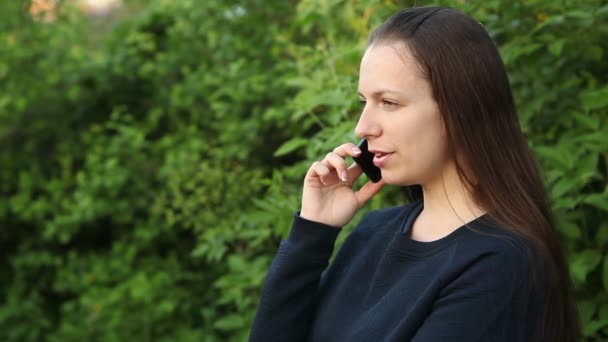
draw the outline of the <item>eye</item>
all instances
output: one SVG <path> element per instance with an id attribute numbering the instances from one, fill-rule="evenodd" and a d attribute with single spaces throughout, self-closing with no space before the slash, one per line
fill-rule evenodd
<path id="1" fill-rule="evenodd" d="M 392 109 L 398 106 L 398 104 L 397 103 L 390 100 L 384 99 L 382 101 L 382 105 L 387 108 L 390 109 Z"/>
<path id="2" fill-rule="evenodd" d="M 362 107 L 364 107 L 366 105 L 366 101 L 362 99 L 360 99 L 359 102 Z"/>

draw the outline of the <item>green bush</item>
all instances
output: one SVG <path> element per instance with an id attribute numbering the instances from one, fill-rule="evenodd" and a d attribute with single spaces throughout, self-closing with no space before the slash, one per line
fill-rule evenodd
<path id="1" fill-rule="evenodd" d="M 343 141 L 356 141 L 353 132 L 359 112 L 356 93 L 358 65 L 369 32 L 397 9 L 415 2 L 314 0 L 262 2 L 240 1 L 150 0 L 137 13 L 100 28 L 99 22 L 91 22 L 66 6 L 61 8 L 56 22 L 39 22 L 24 14 L 27 2 L 4 2 L 0 7 L 0 167 L 0 256 L 0 339 L 7 341 L 154 340 L 246 341 L 264 278 L 279 240 L 285 236 L 298 206 L 303 176 L 309 164 Z M 608 338 L 608 66 L 605 62 L 607 50 L 608 6 L 600 0 L 574 4 L 565 0 L 520 2 L 455 0 L 439 2 L 467 11 L 483 23 L 496 40 L 507 65 L 525 132 L 543 167 L 559 229 L 568 253 L 587 341 L 599 341 Z M 359 213 L 400 202 L 400 193 L 387 188 Z"/>

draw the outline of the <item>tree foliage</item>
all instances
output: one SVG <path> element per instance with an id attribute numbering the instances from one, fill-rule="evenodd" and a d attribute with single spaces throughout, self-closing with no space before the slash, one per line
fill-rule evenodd
<path id="1" fill-rule="evenodd" d="M 121 19 L 99 35 L 98 27 L 68 7 L 60 8 L 56 22 L 36 21 L 24 13 L 28 2 L 2 2 L 0 30 L 0 244 L 0 337 L 3 341 L 150 340 L 243 341 L 247 337 L 264 278 L 279 240 L 285 236 L 298 206 L 303 176 L 309 164 L 343 141 L 356 141 L 353 131 L 359 112 L 356 90 L 358 66 L 369 32 L 399 8 L 414 5 L 415 1 L 363 0 L 237 1 L 151 0 L 135 15 Z M 607 63 L 608 5 L 603 1 L 450 1 L 438 2 L 467 11 L 483 23 L 495 39 L 507 65 L 524 130 L 542 166 L 562 240 L 567 250 L 587 342 L 608 339 L 608 67 Z M 401 201 L 397 189 L 389 189 L 374 198 L 360 213 Z"/>

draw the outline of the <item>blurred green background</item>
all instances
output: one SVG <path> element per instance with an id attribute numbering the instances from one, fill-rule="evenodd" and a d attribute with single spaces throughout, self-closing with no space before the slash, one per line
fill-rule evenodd
<path id="1" fill-rule="evenodd" d="M 462 9 L 480 20 L 495 39 L 505 60 L 526 134 L 541 163 L 563 243 L 567 250 L 587 341 L 606 341 L 608 332 L 608 3 L 600 0 L 578 1 L 556 0 L 497 1 L 281 0 L 136 0 L 117 2 L 111 11 L 101 12 L 74 1 L 33 1 L 1 0 L 0 8 L 0 341 L 246 341 L 267 269 L 278 244 L 289 229 L 293 213 L 298 210 L 302 178 L 309 164 L 344 141 L 356 141 L 353 131 L 359 112 L 357 90 L 358 65 L 369 32 L 396 10 L 414 5 L 441 4 Z M 402 202 L 398 190 L 391 188 L 374 198 L 361 212 Z"/>

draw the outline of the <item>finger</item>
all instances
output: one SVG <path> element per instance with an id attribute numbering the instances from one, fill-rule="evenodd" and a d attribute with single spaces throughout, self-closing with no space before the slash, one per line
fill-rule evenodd
<path id="1" fill-rule="evenodd" d="M 353 163 L 347 170 L 348 181 L 349 180 L 354 182 L 363 172 L 361 168 L 357 163 Z"/>
<path id="2" fill-rule="evenodd" d="M 327 183 L 325 181 L 325 177 L 326 177 L 330 174 L 330 170 L 326 165 L 319 161 L 315 161 L 311 166 L 309 169 L 307 173 L 307 177 L 317 177 L 323 184 Z"/>
<path id="3" fill-rule="evenodd" d="M 379 182 L 375 183 L 369 181 L 355 193 L 357 199 L 360 207 L 365 203 L 381 190 L 385 184 L 384 180 L 380 180 Z"/>
<path id="4" fill-rule="evenodd" d="M 348 181 L 348 174 L 346 170 L 347 168 L 346 162 L 343 157 L 334 152 L 329 152 L 323 160 L 322 163 L 328 166 L 329 169 L 334 169 L 337 176 L 343 181 Z"/>
<path id="5" fill-rule="evenodd" d="M 342 157 L 351 156 L 356 156 L 360 155 L 361 151 L 355 144 L 351 143 L 345 143 L 335 148 L 333 151 L 335 153 Z"/>

